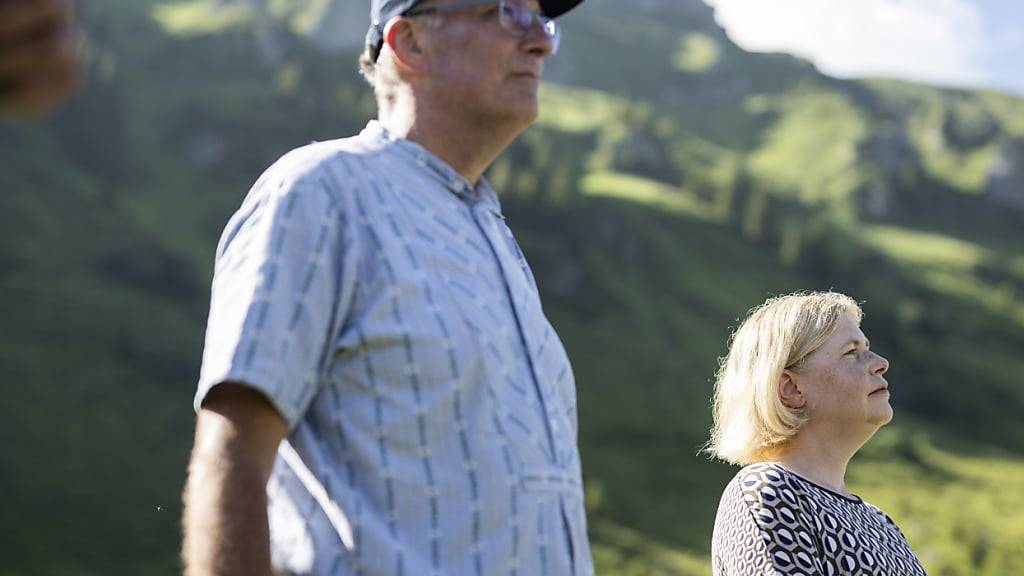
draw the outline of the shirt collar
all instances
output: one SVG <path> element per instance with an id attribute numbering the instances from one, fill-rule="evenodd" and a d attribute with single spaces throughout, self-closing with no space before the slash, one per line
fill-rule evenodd
<path id="1" fill-rule="evenodd" d="M 480 202 L 485 204 L 500 217 L 500 205 L 497 196 L 486 177 L 481 177 L 475 188 L 456 170 L 422 146 L 406 139 L 394 136 L 378 120 L 371 120 L 359 136 L 381 144 L 389 144 L 397 151 L 421 167 L 433 178 L 463 201 L 470 203 Z"/>

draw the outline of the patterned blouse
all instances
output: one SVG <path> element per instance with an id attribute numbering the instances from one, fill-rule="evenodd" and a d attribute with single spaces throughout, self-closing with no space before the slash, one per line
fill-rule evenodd
<path id="1" fill-rule="evenodd" d="M 726 487 L 719 506 L 712 541 L 713 576 L 812 575 L 830 576 L 835 575 L 921 576 L 926 574 L 902 533 L 891 518 L 876 507 L 856 497 L 846 497 L 816 484 L 772 463 L 760 463 L 744 467 Z"/>

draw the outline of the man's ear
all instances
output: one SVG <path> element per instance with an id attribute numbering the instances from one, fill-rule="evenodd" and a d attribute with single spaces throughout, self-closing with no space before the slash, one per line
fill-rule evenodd
<path id="1" fill-rule="evenodd" d="M 797 409 L 803 408 L 806 404 L 806 398 L 798 381 L 798 377 L 795 373 L 788 369 L 784 369 L 779 382 L 778 390 L 780 401 L 786 406 L 790 408 Z"/>
<path id="2" fill-rule="evenodd" d="M 398 17 L 390 20 L 384 28 L 384 42 L 391 50 L 398 65 L 405 70 L 415 72 L 421 72 L 427 69 L 421 39 L 418 35 L 418 31 L 413 25 L 410 19 L 402 17 Z"/>

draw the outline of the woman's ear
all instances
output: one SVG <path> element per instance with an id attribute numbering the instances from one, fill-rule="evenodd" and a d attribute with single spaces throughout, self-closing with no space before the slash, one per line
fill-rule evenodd
<path id="1" fill-rule="evenodd" d="M 806 404 L 806 398 L 798 380 L 799 376 L 795 373 L 788 369 L 784 369 L 779 382 L 778 392 L 781 403 L 789 408 L 798 409 L 803 408 Z"/>
<path id="2" fill-rule="evenodd" d="M 384 30 L 384 42 L 390 49 L 394 55 L 396 63 L 399 67 L 412 72 L 420 72 L 426 69 L 422 44 L 417 30 L 409 18 L 399 17 L 389 21 Z"/>

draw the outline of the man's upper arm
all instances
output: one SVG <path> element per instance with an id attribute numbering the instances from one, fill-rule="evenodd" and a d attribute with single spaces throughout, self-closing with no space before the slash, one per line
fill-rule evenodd
<path id="1" fill-rule="evenodd" d="M 233 459 L 243 459 L 256 466 L 265 481 L 269 476 L 278 447 L 288 430 L 288 424 L 278 411 L 260 391 L 236 383 L 222 383 L 213 388 L 203 402 L 197 418 L 195 446 L 195 452 L 197 456 L 210 452 L 220 455 L 227 449 Z"/>
<path id="2" fill-rule="evenodd" d="M 184 498 L 185 507 L 183 519 L 184 536 L 182 554 L 186 575 L 269 575 L 271 562 L 266 506 L 266 486 L 273 467 L 278 447 L 287 430 L 287 423 L 261 392 L 245 386 L 231 383 L 221 383 L 211 389 L 198 414 L 195 441 Z"/>
<path id="3" fill-rule="evenodd" d="M 336 193 L 314 178 L 316 171 L 295 180 L 288 167 L 302 159 L 302 152 L 293 160 L 282 159 L 261 178 L 228 224 L 218 249 L 200 378 L 194 403 L 197 413 L 204 404 L 209 390 L 223 382 L 241 382 L 264 393 L 292 428 L 297 424 L 318 392 L 325 363 L 331 356 L 338 319 L 345 314 L 344 305 L 354 279 L 343 280 L 348 269 L 347 246 L 348 229 Z"/>

